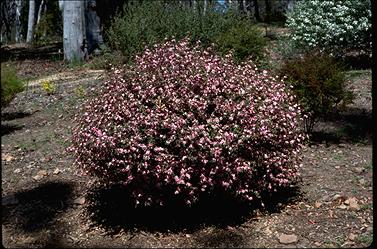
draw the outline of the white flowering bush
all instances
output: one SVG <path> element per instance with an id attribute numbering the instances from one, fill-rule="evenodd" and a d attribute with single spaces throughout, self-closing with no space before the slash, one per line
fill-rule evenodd
<path id="1" fill-rule="evenodd" d="M 327 51 L 336 55 L 341 55 L 345 52 L 354 49 L 359 49 L 370 52 L 372 43 L 371 16 L 371 4 L 370 0 L 344 0 L 340 1 L 332 0 L 306 0 L 297 2 L 293 11 L 287 14 L 287 26 L 292 30 L 291 38 L 299 46 L 310 48 L 317 48 L 322 51 Z"/>
<path id="2" fill-rule="evenodd" d="M 195 203 L 202 192 L 206 194 L 220 191 L 224 191 L 247 201 L 257 200 L 263 191 L 273 191 L 280 187 L 291 186 L 298 178 L 299 152 L 305 137 L 300 128 L 301 111 L 294 96 L 283 81 L 269 75 L 268 71 L 260 71 L 250 62 L 236 64 L 230 56 L 223 58 L 207 50 L 201 50 L 199 44 L 191 48 L 189 40 L 185 39 L 180 41 L 170 40 L 146 50 L 134 60 L 136 64 L 115 69 L 97 97 L 88 101 L 85 105 L 83 115 L 77 115 L 77 125 L 73 132 L 73 143 L 72 150 L 76 156 L 76 164 L 82 169 L 83 173 L 98 177 L 104 183 L 119 183 L 129 188 L 136 205 L 164 205 L 168 196 L 176 196 L 188 204 Z"/>

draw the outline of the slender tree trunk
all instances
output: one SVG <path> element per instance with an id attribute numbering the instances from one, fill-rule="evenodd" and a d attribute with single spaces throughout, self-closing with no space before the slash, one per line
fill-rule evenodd
<path id="1" fill-rule="evenodd" d="M 64 57 L 67 61 L 71 62 L 76 60 L 81 61 L 84 56 L 83 48 L 84 35 L 85 31 L 84 14 L 84 6 L 85 2 L 80 0 L 71 1 L 65 1 L 62 6 L 63 10 L 63 41 Z"/>
<path id="2" fill-rule="evenodd" d="M 59 0 L 58 2 L 59 8 L 62 12 L 63 11 L 64 5 L 64 0 Z"/>
<path id="3" fill-rule="evenodd" d="M 29 3 L 28 23 L 27 35 L 26 42 L 31 43 L 33 39 L 34 28 L 35 18 L 35 0 L 30 0 Z"/>
<path id="4" fill-rule="evenodd" d="M 192 0 L 192 7 L 195 13 L 197 10 L 197 5 L 198 5 L 196 0 Z"/>
<path id="5" fill-rule="evenodd" d="M 203 7 L 203 14 L 205 15 L 207 11 L 208 5 L 208 0 L 204 0 Z"/>
<path id="6" fill-rule="evenodd" d="M 40 21 L 42 13 L 44 13 L 44 10 L 45 2 L 46 1 L 42 0 L 41 1 L 38 11 L 37 20 L 36 24 L 38 25 Z"/>
<path id="7" fill-rule="evenodd" d="M 16 0 L 16 13 L 15 30 L 15 42 L 18 43 L 21 41 L 21 21 L 20 19 L 22 7 L 22 0 Z"/>
<path id="8" fill-rule="evenodd" d="M 285 12 L 286 11 L 292 11 L 293 10 L 294 0 L 285 0 L 287 1 L 286 6 Z"/>
<path id="9" fill-rule="evenodd" d="M 269 23 L 270 23 L 271 19 L 272 12 L 272 8 L 271 4 L 269 0 L 265 0 L 265 15 L 264 22 Z"/>
<path id="10" fill-rule="evenodd" d="M 254 8 L 255 18 L 259 23 L 261 20 L 261 18 L 259 8 L 258 0 L 254 0 Z"/>

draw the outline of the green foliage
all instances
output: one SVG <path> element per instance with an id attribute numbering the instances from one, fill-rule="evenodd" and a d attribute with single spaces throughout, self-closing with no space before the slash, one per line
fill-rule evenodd
<path id="1" fill-rule="evenodd" d="M 317 48 L 323 51 L 327 51 L 339 56 L 344 54 L 348 50 L 355 49 L 359 49 L 371 52 L 372 37 L 371 26 L 371 0 L 347 0 L 341 1 L 333 0 L 329 1 L 315 0 L 309 0 L 307 1 L 298 1 L 293 11 L 287 14 L 287 26 L 291 29 L 292 33 L 291 37 L 294 42 L 303 47 Z"/>
<path id="2" fill-rule="evenodd" d="M 351 102 L 353 98 L 353 93 L 345 89 L 345 75 L 342 70 L 342 66 L 332 58 L 326 55 L 313 53 L 308 53 L 301 58 L 298 58 L 285 61 L 280 70 L 280 76 L 287 76 L 287 81 L 292 87 L 308 116 L 305 123 L 306 132 L 311 132 L 315 122 L 320 118 L 322 118 L 337 108 L 343 107 Z"/>
<path id="3" fill-rule="evenodd" d="M 162 41 L 166 38 L 173 38 L 180 39 L 188 36 L 193 42 L 200 40 L 203 47 L 207 47 L 220 41 L 219 48 L 223 53 L 228 49 L 235 49 L 236 55 L 244 58 L 250 55 L 257 57 L 261 56 L 260 48 L 262 47 L 263 41 L 250 21 L 243 20 L 242 16 L 234 12 L 221 13 L 217 12 L 209 7 L 205 15 L 199 11 L 195 11 L 191 8 L 172 3 L 167 4 L 161 1 L 144 1 L 142 4 L 125 5 L 122 13 L 117 14 L 107 32 L 109 44 L 112 49 L 121 51 L 127 59 L 131 58 L 134 54 L 141 52 L 145 47 Z M 243 32 L 235 37 L 231 37 L 234 32 Z M 227 34 L 222 35 L 223 31 Z"/>
<path id="4" fill-rule="evenodd" d="M 2 63 L 1 66 L 1 106 L 4 107 L 8 105 L 14 98 L 16 94 L 24 90 L 24 83 L 17 77 L 16 72 L 16 71 L 12 66 Z"/>
<path id="5" fill-rule="evenodd" d="M 227 30 L 220 34 L 216 39 L 216 43 L 218 50 L 224 54 L 228 52 L 229 50 L 233 50 L 235 59 L 239 60 L 243 60 L 250 56 L 252 56 L 255 61 L 260 61 L 264 56 L 264 48 L 266 44 L 266 41 L 261 32 L 257 27 L 252 25 L 252 23 L 248 20 L 241 20 Z"/>

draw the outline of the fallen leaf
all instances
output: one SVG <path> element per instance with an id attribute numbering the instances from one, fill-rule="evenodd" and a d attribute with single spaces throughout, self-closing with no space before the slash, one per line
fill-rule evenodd
<path id="1" fill-rule="evenodd" d="M 61 172 L 60 169 L 56 168 L 53 172 L 54 175 L 55 173 L 55 175 L 60 173 Z"/>
<path id="2" fill-rule="evenodd" d="M 323 204 L 321 202 L 317 201 L 316 201 L 314 205 L 317 209 L 318 208 Z"/>
<path id="3" fill-rule="evenodd" d="M 335 194 L 333 197 L 334 202 L 335 201 L 341 198 L 342 196 L 339 194 Z"/>
<path id="4" fill-rule="evenodd" d="M 38 175 L 33 176 L 33 179 L 38 181 L 39 180 L 43 178 L 43 175 L 42 175 L 36 174 Z"/>
<path id="5" fill-rule="evenodd" d="M 82 205 L 85 203 L 85 197 L 78 197 L 80 198 L 76 198 L 74 201 L 75 204 Z"/>
<path id="6" fill-rule="evenodd" d="M 354 172 L 359 173 L 365 172 L 364 171 L 365 169 L 361 167 L 356 167 L 355 169 L 354 167 Z"/>
<path id="7" fill-rule="evenodd" d="M 315 224 L 316 222 L 314 220 L 310 220 L 309 218 L 308 222 L 311 224 Z"/>
<path id="8" fill-rule="evenodd" d="M 352 241 L 354 241 L 357 237 L 357 235 L 352 233 L 351 232 L 348 236 L 348 239 Z"/>
<path id="9" fill-rule="evenodd" d="M 288 244 L 295 243 L 299 240 L 298 239 L 297 235 L 293 234 L 287 235 L 289 234 L 281 234 L 278 239 L 279 239 L 279 242 L 283 244 Z"/>
<path id="10" fill-rule="evenodd" d="M 355 211 L 359 211 L 360 209 L 360 207 L 358 203 L 357 202 L 356 198 L 353 197 L 348 199 L 349 201 L 349 206 L 350 210 Z"/>
<path id="11" fill-rule="evenodd" d="M 39 171 L 38 171 L 37 175 L 46 176 L 47 175 L 47 171 L 45 170 L 41 170 Z"/>
<path id="12" fill-rule="evenodd" d="M 20 173 L 22 171 L 20 170 L 22 169 L 18 168 L 14 170 L 14 173 Z"/>
<path id="13" fill-rule="evenodd" d="M 343 204 L 342 204 L 337 207 L 340 209 L 347 209 L 347 206 Z"/>
<path id="14" fill-rule="evenodd" d="M 320 247 L 322 244 L 319 242 L 315 242 L 314 245 L 318 247 Z"/>
<path id="15" fill-rule="evenodd" d="M 5 154 L 4 157 L 3 157 L 6 162 L 7 162 L 11 161 L 15 158 L 9 154 Z"/>
<path id="16" fill-rule="evenodd" d="M 272 232 L 269 228 L 268 226 L 264 231 L 265 234 L 267 235 L 271 235 L 272 233 Z"/>
<path id="17" fill-rule="evenodd" d="M 333 211 L 331 210 L 329 210 L 329 217 L 332 218 L 333 218 Z"/>

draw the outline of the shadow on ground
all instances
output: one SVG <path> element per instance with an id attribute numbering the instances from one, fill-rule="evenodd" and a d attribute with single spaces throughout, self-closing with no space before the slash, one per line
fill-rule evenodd
<path id="1" fill-rule="evenodd" d="M 22 118 L 24 118 L 32 115 L 34 113 L 22 112 L 10 112 L 8 113 L 2 113 L 1 116 L 1 121 L 5 121 L 17 119 Z"/>
<path id="2" fill-rule="evenodd" d="M 351 70 L 370 69 L 372 66 L 372 58 L 366 53 L 362 54 L 349 54 L 345 56 L 340 60 L 346 68 L 346 69 Z"/>
<path id="3" fill-rule="evenodd" d="M 222 230 L 213 231 L 209 233 L 201 233 L 194 237 L 195 240 L 197 244 L 201 247 L 210 247 L 231 248 L 239 248 L 244 246 L 245 242 L 245 237 L 240 234 L 234 231 L 227 230 L 221 229 Z"/>
<path id="4" fill-rule="evenodd" d="M 3 121 L 10 121 L 12 120 L 24 118 L 29 116 L 33 114 L 34 113 L 20 112 L 7 112 L 5 113 L 1 113 L 1 136 L 3 136 L 14 132 L 23 128 L 24 127 L 20 125 L 10 124 L 8 123 L 4 124 Z"/>
<path id="5" fill-rule="evenodd" d="M 352 109 L 350 112 L 330 115 L 324 120 L 318 123 L 316 128 L 311 135 L 311 142 L 316 143 L 336 144 L 341 143 L 355 143 L 360 142 L 370 144 L 372 143 L 372 129 L 373 125 L 372 114 L 367 112 L 362 109 Z"/>
<path id="6" fill-rule="evenodd" d="M 1 124 L 1 136 L 7 135 L 19 130 L 20 130 L 24 127 L 23 126 L 10 124 Z"/>
<path id="7" fill-rule="evenodd" d="M 73 186 L 71 183 L 61 182 L 46 182 L 32 189 L 18 192 L 5 196 L 2 200 L 3 207 L 2 214 L 4 224 L 8 224 L 26 232 L 35 232 L 49 227 L 53 225 L 60 213 L 64 212 L 68 208 L 68 203 L 72 198 Z M 4 200 L 8 200 L 9 205 L 4 205 Z M 14 202 L 9 202 L 10 199 Z"/>
<path id="8" fill-rule="evenodd" d="M 119 232 L 122 229 L 127 230 L 140 229 L 148 231 L 169 232 L 189 231 L 192 232 L 205 226 L 210 225 L 220 228 L 239 225 L 252 217 L 257 209 L 263 208 L 260 203 L 252 205 L 240 202 L 229 196 L 219 194 L 212 196 L 202 196 L 196 204 L 190 207 L 185 206 L 180 202 L 173 200 L 163 207 L 134 207 L 133 202 L 127 189 L 118 185 L 114 185 L 110 187 L 96 187 L 89 191 L 87 195 L 88 204 L 86 211 L 93 223 L 105 228 L 110 234 Z M 270 212 L 279 212 L 285 203 L 292 202 L 299 198 L 299 191 L 297 187 L 279 191 L 279 192 L 272 195 L 263 195 L 262 199 L 265 204 L 263 210 Z"/>

